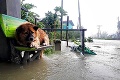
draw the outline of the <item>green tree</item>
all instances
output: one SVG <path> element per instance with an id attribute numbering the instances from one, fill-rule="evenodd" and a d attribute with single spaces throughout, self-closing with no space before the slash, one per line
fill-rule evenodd
<path id="1" fill-rule="evenodd" d="M 45 16 L 47 17 L 43 18 L 42 22 L 45 24 L 46 28 L 51 28 L 51 29 L 55 28 L 59 28 L 60 26 L 60 18 L 61 14 L 60 13 L 64 14 L 63 15 L 63 16 L 67 15 L 67 12 L 63 9 L 60 7 L 55 7 L 54 11 L 56 12 L 52 13 L 53 12 L 49 11 L 46 13 L 45 12 Z"/>
<path id="2" fill-rule="evenodd" d="M 36 8 L 36 6 L 32 4 L 26 3 L 24 4 L 23 2 L 26 0 L 22 0 L 21 4 L 22 8 L 21 13 L 21 19 L 23 19 L 34 24 L 35 22 L 35 18 L 39 18 L 39 15 L 31 11 L 31 9 Z M 41 28 L 45 27 L 45 26 L 42 22 L 38 21 L 37 24 L 37 26 Z M 24 10 L 23 11 L 23 9 L 24 9 Z"/>
<path id="3" fill-rule="evenodd" d="M 34 20 L 35 17 L 39 17 L 39 15 L 35 13 L 30 11 L 32 9 L 35 7 L 33 4 L 25 3 L 27 4 L 21 4 L 22 8 L 24 8 L 25 10 L 22 9 L 21 12 L 21 18 L 33 23 L 34 21 Z M 26 11 L 27 11 L 27 12 L 26 13 Z"/>
<path id="4" fill-rule="evenodd" d="M 64 17 L 65 16 L 67 15 L 67 11 L 66 11 L 60 7 L 58 7 L 56 6 L 54 10 L 55 10 L 55 14 L 56 14 L 61 17 L 61 13 Z"/>
<path id="5" fill-rule="evenodd" d="M 62 12 L 63 16 L 67 15 L 67 12 L 63 9 L 60 7 L 55 7 L 54 10 L 56 12 L 52 13 L 53 12 L 49 11 L 46 13 L 45 14 L 46 17 L 42 19 L 43 24 L 44 22 L 45 28 L 55 29 L 53 28 L 60 28 L 60 22 L 61 14 Z M 54 31 L 54 39 L 58 38 L 60 35 Z"/>
<path id="6" fill-rule="evenodd" d="M 57 14 L 55 14 L 50 11 L 47 12 L 49 13 L 45 13 L 45 15 L 46 17 L 42 19 L 42 21 L 45 25 L 45 28 L 49 28 L 53 29 L 54 28 L 58 28 L 60 26 L 59 21 Z"/>

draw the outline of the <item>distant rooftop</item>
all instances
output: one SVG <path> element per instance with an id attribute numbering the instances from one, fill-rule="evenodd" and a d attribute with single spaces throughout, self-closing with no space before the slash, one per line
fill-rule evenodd
<path id="1" fill-rule="evenodd" d="M 74 26 L 74 22 L 73 24 L 72 20 L 69 20 L 69 23 L 73 26 Z M 63 21 L 63 24 L 67 24 L 67 21 Z"/>

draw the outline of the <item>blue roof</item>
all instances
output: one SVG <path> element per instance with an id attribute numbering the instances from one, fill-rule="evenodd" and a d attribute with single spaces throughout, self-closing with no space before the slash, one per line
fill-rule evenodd
<path id="1" fill-rule="evenodd" d="M 74 26 L 74 22 L 73 24 L 72 20 L 69 20 L 69 23 L 73 26 Z M 63 24 L 67 24 L 67 21 L 63 21 Z"/>

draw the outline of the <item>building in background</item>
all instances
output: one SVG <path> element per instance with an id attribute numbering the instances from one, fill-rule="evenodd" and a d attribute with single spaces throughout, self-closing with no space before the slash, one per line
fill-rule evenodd
<path id="1" fill-rule="evenodd" d="M 72 20 L 69 20 L 68 29 L 73 29 L 74 24 Z M 67 21 L 63 21 L 63 29 L 66 29 L 67 27 Z"/>

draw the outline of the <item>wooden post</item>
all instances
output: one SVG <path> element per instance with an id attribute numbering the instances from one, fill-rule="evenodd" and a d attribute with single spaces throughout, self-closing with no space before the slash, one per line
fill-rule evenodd
<path id="1" fill-rule="evenodd" d="M 37 53 L 34 53 L 30 60 L 30 61 L 34 61 L 36 59 L 40 59 L 40 55 L 42 50 L 38 50 Z"/>
<path id="2" fill-rule="evenodd" d="M 24 54 L 22 62 L 22 64 L 27 64 L 28 60 L 30 56 L 28 51 L 25 51 Z"/>
<path id="3" fill-rule="evenodd" d="M 19 18 L 21 18 L 21 7 L 20 0 L 0 0 L 0 14 L 4 14 Z M 10 58 L 10 48 L 9 39 L 7 39 L 3 33 L 2 29 L 1 31 L 1 25 L 0 28 L 0 61 L 8 61 Z"/>
<path id="4" fill-rule="evenodd" d="M 69 16 L 67 16 L 67 21 L 66 32 L 66 36 L 67 46 L 68 48 L 68 32 L 69 20 Z"/>
<path id="5" fill-rule="evenodd" d="M 57 39 L 55 40 L 54 41 L 55 51 L 61 51 L 61 40 Z"/>
<path id="6" fill-rule="evenodd" d="M 37 25 L 37 18 L 35 18 L 35 25 Z"/>
<path id="7" fill-rule="evenodd" d="M 81 36 L 82 34 L 81 39 L 81 43 L 82 49 L 82 53 L 84 56 L 84 50 L 85 44 L 84 43 L 84 39 L 85 33 L 84 35 L 85 29 L 82 29 L 81 32 Z"/>

